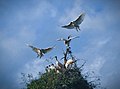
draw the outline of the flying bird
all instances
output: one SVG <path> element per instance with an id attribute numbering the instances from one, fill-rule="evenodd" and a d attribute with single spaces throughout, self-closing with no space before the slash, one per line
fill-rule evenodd
<path id="1" fill-rule="evenodd" d="M 45 54 L 52 50 L 55 46 L 42 49 L 35 47 L 31 45 L 27 44 L 27 46 L 33 49 L 33 51 L 37 53 L 37 57 L 41 57 L 40 58 L 44 56 L 44 54 Z"/>
<path id="2" fill-rule="evenodd" d="M 79 38 L 79 36 L 74 36 L 73 38 L 70 34 L 67 39 L 63 38 L 57 39 L 57 41 L 64 41 L 64 45 L 65 43 L 66 47 L 69 47 L 70 45 L 71 40 L 77 38 Z"/>
<path id="3" fill-rule="evenodd" d="M 82 13 L 76 20 L 71 22 L 67 25 L 62 26 L 62 28 L 73 29 L 75 28 L 77 32 L 80 30 L 80 29 L 79 25 L 83 22 L 85 15 L 85 13 Z"/>

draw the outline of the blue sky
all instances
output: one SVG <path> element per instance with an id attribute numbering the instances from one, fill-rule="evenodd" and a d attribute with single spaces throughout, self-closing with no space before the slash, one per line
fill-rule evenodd
<path id="1" fill-rule="evenodd" d="M 62 57 L 62 49 L 65 48 L 62 42 L 56 42 L 56 38 L 57 39 L 61 37 L 66 38 L 70 34 L 74 36 L 80 36 L 80 38 L 72 41 L 71 45 L 74 54 L 79 58 L 84 58 L 87 62 L 84 69 L 84 72 L 94 70 L 96 74 L 101 76 L 101 81 L 103 86 L 107 87 L 109 89 L 120 89 L 119 81 L 120 83 L 120 67 L 119 69 L 120 62 L 119 57 L 120 59 L 120 42 L 119 38 L 120 38 L 119 32 L 120 24 L 119 26 L 120 20 L 120 12 L 119 1 L 111 0 L 106 0 L 102 1 L 98 0 L 59 0 L 61 1 L 55 0 L 17 0 L 0 0 L 0 85 L 1 89 L 19 89 L 21 80 L 20 79 L 21 75 L 20 74 L 21 72 L 28 73 L 32 73 L 35 77 L 39 71 L 44 73 L 44 67 L 50 63 L 46 62 L 45 59 L 55 55 Z M 83 12 L 87 13 L 86 14 L 85 18 L 81 26 L 81 31 L 77 33 L 74 29 L 72 30 L 67 30 L 60 27 L 65 24 L 66 24 L 75 19 Z M 24 44 L 27 43 L 31 44 L 37 47 L 43 48 L 57 44 L 56 49 L 47 54 L 41 59 L 36 58 L 36 54 L 29 48 Z M 79 61 L 77 66 L 81 66 L 82 61 Z"/>

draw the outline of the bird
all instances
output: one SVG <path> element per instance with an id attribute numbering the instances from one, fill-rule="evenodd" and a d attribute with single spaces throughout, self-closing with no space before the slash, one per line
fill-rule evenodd
<path id="1" fill-rule="evenodd" d="M 56 69 L 54 65 L 55 64 L 51 64 L 49 67 L 50 70 L 56 70 Z"/>
<path id="2" fill-rule="evenodd" d="M 56 66 L 60 67 L 58 68 L 63 68 L 65 66 L 63 64 L 58 61 L 57 56 L 55 56 L 56 64 Z"/>
<path id="3" fill-rule="evenodd" d="M 28 44 L 25 44 L 29 47 L 32 48 L 33 51 L 37 53 L 37 57 L 41 57 L 40 58 L 44 56 L 44 54 L 45 54 L 52 50 L 55 46 L 50 47 L 42 49 L 38 48 Z"/>
<path id="4" fill-rule="evenodd" d="M 50 70 L 48 66 L 46 66 L 45 70 L 47 71 L 45 72 L 50 72 Z"/>
<path id="5" fill-rule="evenodd" d="M 77 38 L 79 38 L 79 36 L 74 36 L 73 38 L 70 34 L 67 38 L 68 39 L 62 38 L 56 40 L 59 41 L 64 41 L 64 43 L 66 46 L 67 47 L 71 46 L 70 45 L 71 40 Z"/>
<path id="6" fill-rule="evenodd" d="M 60 72 L 65 72 L 65 66 L 61 63 L 58 61 L 57 56 L 55 56 L 56 64 L 56 70 L 58 70 Z"/>
<path id="7" fill-rule="evenodd" d="M 73 63 L 74 63 L 78 60 L 69 59 L 69 61 L 68 59 L 65 65 L 66 69 L 69 68 L 71 68 Z"/>
<path id="8" fill-rule="evenodd" d="M 83 22 L 85 15 L 85 13 L 82 13 L 76 20 L 71 22 L 67 25 L 62 26 L 62 28 L 73 29 L 75 28 L 77 32 L 80 30 L 80 29 L 79 25 Z"/>

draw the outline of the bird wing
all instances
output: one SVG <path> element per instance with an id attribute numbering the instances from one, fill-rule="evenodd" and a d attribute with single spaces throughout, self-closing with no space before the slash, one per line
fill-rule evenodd
<path id="1" fill-rule="evenodd" d="M 71 24 L 73 23 L 70 23 L 67 25 L 62 26 L 62 28 L 73 29 L 75 27 Z"/>
<path id="2" fill-rule="evenodd" d="M 40 49 L 28 44 L 26 45 L 31 48 L 32 48 L 34 52 L 38 53 L 38 49 L 39 51 Z"/>
<path id="3" fill-rule="evenodd" d="M 79 36 L 75 36 L 70 38 L 71 40 L 77 38 L 79 38 Z"/>
<path id="4" fill-rule="evenodd" d="M 54 48 L 56 47 L 54 45 L 53 47 L 49 47 L 44 49 L 41 49 L 44 54 L 50 51 Z"/>
<path id="5" fill-rule="evenodd" d="M 82 23 L 84 19 L 85 15 L 85 13 L 83 13 L 74 21 L 73 22 L 73 23 L 78 25 Z"/>
<path id="6" fill-rule="evenodd" d="M 67 39 L 61 38 L 59 39 L 56 40 L 58 41 L 65 41 Z"/>

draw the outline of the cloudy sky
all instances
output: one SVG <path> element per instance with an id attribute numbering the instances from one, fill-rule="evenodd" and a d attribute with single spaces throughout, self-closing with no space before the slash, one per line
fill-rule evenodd
<path id="1" fill-rule="evenodd" d="M 77 58 L 82 58 L 88 61 L 85 66 L 84 71 L 90 71 L 94 70 L 96 74 L 101 76 L 102 85 L 108 89 L 120 89 L 120 84 L 119 86 L 120 78 L 120 67 L 119 69 L 120 62 L 119 57 L 120 59 L 120 37 L 119 32 L 120 24 L 119 26 L 120 20 L 120 9 L 119 4 L 120 4 L 118 0 L 61 0 L 6 0 L 0 0 L 0 89 L 18 89 L 21 87 L 20 82 L 21 82 L 20 77 L 21 77 L 20 73 L 31 73 L 35 76 L 37 76 L 38 72 L 44 72 L 44 67 L 50 63 L 44 59 L 58 55 L 59 58 L 62 57 L 62 49 L 65 48 L 62 42 L 56 42 L 56 38 L 57 39 L 61 37 L 65 38 L 70 34 L 74 36 L 80 36 L 80 38 L 73 40 L 71 46 L 72 46 L 72 50 L 74 54 Z M 62 25 L 67 24 L 71 21 L 76 19 L 82 12 L 86 13 L 85 19 L 81 25 L 81 31 L 77 32 L 73 29 L 74 30 L 68 30 L 61 28 Z M 36 58 L 36 54 L 29 48 L 24 44 L 26 43 L 31 44 L 37 47 L 44 48 L 50 46 L 56 45 L 56 49 L 45 55 L 42 59 Z M 78 65 L 79 67 L 83 61 L 78 61 Z"/>

